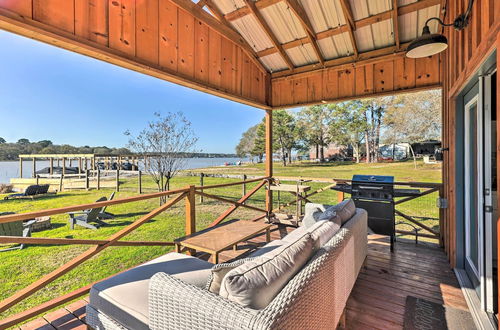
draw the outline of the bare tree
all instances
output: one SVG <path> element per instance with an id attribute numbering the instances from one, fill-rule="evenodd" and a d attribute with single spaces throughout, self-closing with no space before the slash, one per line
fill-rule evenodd
<path id="1" fill-rule="evenodd" d="M 151 176 L 158 187 L 158 191 L 165 191 L 169 189 L 170 185 L 170 181 L 180 170 L 184 169 L 188 158 L 185 156 L 199 151 L 194 149 L 198 140 L 191 127 L 191 123 L 180 112 L 174 113 L 169 112 L 164 116 L 155 112 L 155 120 L 149 122 L 147 127 L 140 132 L 137 136 L 133 136 L 128 132 L 124 133 L 130 137 L 128 145 L 131 150 L 142 156 L 148 156 L 149 161 L 145 169 Z M 162 197 L 159 203 L 164 203 L 167 197 Z"/>
<path id="2" fill-rule="evenodd" d="M 413 156 L 415 168 L 416 168 L 416 158 L 413 149 L 411 145 L 418 142 L 435 139 L 440 139 L 441 135 L 441 91 L 436 90 L 416 93 L 398 95 L 387 111 L 387 115 L 383 122 L 386 128 L 384 135 L 384 141 L 389 144 L 407 142 L 410 146 L 410 150 Z"/>

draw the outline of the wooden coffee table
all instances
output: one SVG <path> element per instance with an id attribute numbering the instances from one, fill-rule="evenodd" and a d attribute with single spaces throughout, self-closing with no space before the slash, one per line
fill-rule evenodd
<path id="1" fill-rule="evenodd" d="M 174 240 L 176 252 L 180 252 L 182 247 L 188 248 L 210 253 L 213 258 L 213 263 L 217 264 L 219 260 L 219 253 L 230 248 L 237 249 L 237 244 L 247 240 L 260 233 L 266 231 L 266 241 L 270 242 L 270 229 L 273 225 L 260 222 L 256 222 L 239 220 L 232 220 L 211 228 L 200 231 L 194 234 L 179 238 Z"/>

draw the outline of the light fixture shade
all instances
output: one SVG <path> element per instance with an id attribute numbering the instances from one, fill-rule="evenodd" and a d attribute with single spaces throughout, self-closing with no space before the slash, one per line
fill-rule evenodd
<path id="1" fill-rule="evenodd" d="M 444 35 L 440 34 L 431 34 L 427 25 L 426 27 L 425 25 L 422 35 L 418 38 L 411 42 L 407 49 L 406 56 L 410 58 L 420 58 L 430 56 L 436 54 L 445 50 L 448 46 L 447 39 Z"/>

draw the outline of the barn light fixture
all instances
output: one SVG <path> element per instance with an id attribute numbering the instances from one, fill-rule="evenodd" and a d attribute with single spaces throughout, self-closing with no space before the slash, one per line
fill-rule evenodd
<path id="1" fill-rule="evenodd" d="M 420 58 L 433 55 L 443 51 L 448 47 L 447 38 L 443 35 L 438 33 L 434 34 L 431 34 L 430 29 L 428 25 L 430 21 L 437 20 L 440 25 L 445 26 L 452 26 L 459 31 L 464 29 L 468 24 L 473 3 L 474 0 L 470 0 L 466 12 L 456 17 L 453 23 L 445 24 L 440 18 L 436 17 L 429 18 L 426 22 L 423 28 L 422 35 L 410 43 L 407 49 L 406 56 L 410 58 Z"/>

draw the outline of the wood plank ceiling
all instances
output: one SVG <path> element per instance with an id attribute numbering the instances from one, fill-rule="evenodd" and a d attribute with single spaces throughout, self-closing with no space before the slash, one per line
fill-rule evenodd
<path id="1" fill-rule="evenodd" d="M 186 86 L 261 108 L 285 107 L 440 86 L 439 56 L 416 60 L 404 59 L 404 51 L 410 41 L 419 35 L 426 19 L 440 14 L 441 0 L 192 0 L 0 0 L 0 28 L 30 37 Z M 431 31 L 437 31 L 437 24 L 431 24 Z"/>

